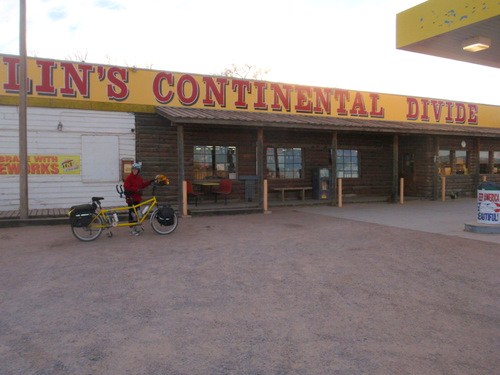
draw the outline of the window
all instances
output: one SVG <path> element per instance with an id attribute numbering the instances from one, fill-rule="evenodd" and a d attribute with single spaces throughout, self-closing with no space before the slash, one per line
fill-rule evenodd
<path id="1" fill-rule="evenodd" d="M 451 175 L 451 154 L 450 150 L 444 149 L 440 150 L 439 151 L 439 174 L 444 175 L 442 176 Z"/>
<path id="2" fill-rule="evenodd" d="M 489 151 L 480 151 L 479 160 L 479 170 L 480 174 L 486 174 L 490 173 L 489 160 Z"/>
<path id="3" fill-rule="evenodd" d="M 193 161 L 194 179 L 202 179 L 213 176 L 215 177 L 236 179 L 236 163 L 237 159 L 236 148 L 235 146 L 194 146 L 193 153 Z"/>
<path id="4" fill-rule="evenodd" d="M 500 151 L 495 151 L 493 154 L 493 173 L 495 174 L 499 174 L 500 172 Z"/>
<path id="5" fill-rule="evenodd" d="M 454 173 L 456 174 L 460 174 L 467 175 L 468 173 L 468 152 L 464 150 L 459 150 L 455 151 L 455 158 Z"/>
<path id="6" fill-rule="evenodd" d="M 338 149 L 336 158 L 337 178 L 359 178 L 359 154 L 358 150 L 344 150 Z"/>
<path id="7" fill-rule="evenodd" d="M 266 174 L 270 178 L 295 179 L 302 178 L 303 165 L 302 164 L 302 148 L 278 148 L 268 147 L 266 153 L 266 160 L 268 173 Z"/>

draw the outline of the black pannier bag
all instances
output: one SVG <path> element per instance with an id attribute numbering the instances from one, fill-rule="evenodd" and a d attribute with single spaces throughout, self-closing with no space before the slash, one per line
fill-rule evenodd
<path id="1" fill-rule="evenodd" d="M 174 224 L 174 217 L 175 213 L 173 209 L 169 206 L 161 206 L 158 210 L 157 216 L 157 220 L 160 224 L 165 226 L 169 226 Z"/>
<path id="2" fill-rule="evenodd" d="M 95 211 L 95 206 L 91 204 L 85 204 L 81 205 L 70 207 L 70 213 L 69 211 L 70 219 L 70 224 L 74 227 L 86 227 L 92 222 L 93 214 Z"/>

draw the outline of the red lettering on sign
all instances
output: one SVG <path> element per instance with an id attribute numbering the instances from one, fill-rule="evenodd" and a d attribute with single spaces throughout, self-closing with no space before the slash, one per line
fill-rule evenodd
<path id="1" fill-rule="evenodd" d="M 367 117 L 368 113 L 365 106 L 363 97 L 361 93 L 360 92 L 356 92 L 355 99 L 350 111 L 349 112 L 351 116 L 356 116 Z"/>
<path id="2" fill-rule="evenodd" d="M 110 100 L 122 101 L 126 99 L 129 94 L 129 90 L 127 85 L 128 81 L 128 70 L 125 68 L 121 68 L 113 67 L 108 70 L 108 79 L 111 83 L 107 85 L 107 95 Z"/>
<path id="3" fill-rule="evenodd" d="M 11 93 L 19 93 L 20 88 L 19 79 L 20 59 L 18 58 L 4 57 L 3 59 L 5 64 L 7 65 L 7 83 L 4 83 L 4 88 L 6 92 Z M 33 85 L 31 79 L 27 78 L 26 90 L 27 94 L 31 94 Z"/>
<path id="4" fill-rule="evenodd" d="M 432 103 L 434 117 L 436 121 L 436 122 L 440 122 L 443 104 L 444 104 L 443 101 L 431 100 L 431 105 Z"/>
<path id="5" fill-rule="evenodd" d="M 185 74 L 180 77 L 177 86 L 177 93 L 180 101 L 182 105 L 190 106 L 196 103 L 199 97 L 199 86 L 194 77 L 190 75 Z M 186 86 L 190 87 L 191 94 L 188 97 Z"/>
<path id="6" fill-rule="evenodd" d="M 333 91 L 333 89 L 329 89 L 313 88 L 314 92 L 316 96 L 316 103 L 314 108 L 314 112 L 319 114 L 323 114 L 323 109 L 325 113 L 329 115 L 331 114 L 331 95 Z"/>
<path id="7" fill-rule="evenodd" d="M 344 116 L 348 114 L 347 110 L 346 109 L 346 100 L 349 101 L 349 93 L 347 90 L 341 89 L 337 89 L 336 88 L 334 97 L 339 103 L 339 105 L 337 109 L 337 114 L 340 115 Z"/>
<path id="8" fill-rule="evenodd" d="M 462 103 L 456 103 L 456 112 L 455 123 L 461 124 L 465 123 L 466 118 L 466 114 L 465 105 Z"/>
<path id="9" fill-rule="evenodd" d="M 297 103 L 294 109 L 298 112 L 308 113 L 312 113 L 313 105 L 313 104 L 311 100 L 312 93 L 312 89 L 309 87 L 302 86 L 298 86 L 296 87 L 297 95 Z"/>
<path id="10" fill-rule="evenodd" d="M 226 85 L 228 84 L 228 80 L 225 78 L 217 78 L 216 80 L 219 86 L 218 88 L 216 84 L 212 77 L 203 77 L 203 81 L 205 84 L 205 99 L 202 101 L 205 106 L 215 106 L 215 102 L 212 98 L 212 93 L 215 98 L 218 104 L 222 107 L 226 107 Z"/>
<path id="11" fill-rule="evenodd" d="M 20 88 L 19 83 L 19 58 L 5 57 L 2 59 L 7 66 L 7 82 L 3 86 L 6 92 L 13 93 L 18 93 Z"/>
<path id="12" fill-rule="evenodd" d="M 447 110 L 447 115 L 445 118 L 446 123 L 453 123 L 452 110 L 454 106 L 454 103 L 447 101 L 445 103 Z"/>
<path id="13" fill-rule="evenodd" d="M 469 117 L 467 121 L 469 124 L 473 125 L 477 125 L 478 123 L 478 116 L 477 118 L 478 110 L 478 106 L 475 104 L 468 104 L 469 110 Z"/>
<path id="14" fill-rule="evenodd" d="M 372 108 L 370 112 L 370 117 L 383 118 L 385 117 L 385 110 L 382 106 L 379 110 L 377 110 L 378 106 L 379 95 L 375 93 L 370 93 L 369 97 L 370 96 L 372 104 Z"/>
<path id="15" fill-rule="evenodd" d="M 430 101 L 427 99 L 423 99 L 421 100 L 422 104 L 422 109 L 423 107 L 421 119 L 423 121 L 429 122 L 428 107 Z"/>
<path id="16" fill-rule="evenodd" d="M 153 93 L 157 101 L 162 104 L 166 104 L 170 102 L 174 97 L 174 93 L 170 90 L 165 94 L 163 94 L 162 85 L 165 80 L 168 86 L 173 87 L 174 85 L 174 77 L 172 73 L 160 72 L 155 77 L 153 81 Z"/>
<path id="17" fill-rule="evenodd" d="M 235 103 L 234 103 L 236 108 L 244 109 L 248 109 L 248 104 L 246 102 L 246 93 L 250 94 L 251 92 L 251 85 L 250 81 L 246 80 L 234 79 L 232 81 L 232 88 L 233 92 L 237 92 L 237 99 Z"/>
<path id="18" fill-rule="evenodd" d="M 418 98 L 407 97 L 408 108 L 406 118 L 413 121 L 415 120 L 428 121 L 433 120 L 430 118 L 429 103 L 432 107 L 432 112 L 435 122 L 440 122 L 444 105 L 446 109 L 445 123 L 449 123 L 463 124 L 467 121 L 470 124 L 477 124 L 478 120 L 477 115 L 478 106 L 473 104 L 470 104 L 466 107 L 465 103 L 448 101 L 444 102 L 440 100 L 420 99 L 421 107 L 417 99 Z M 420 108 L 422 108 L 421 116 L 419 118 Z"/>
<path id="19" fill-rule="evenodd" d="M 72 63 L 64 63 L 64 62 L 60 64 L 64 71 L 64 87 L 60 91 L 63 96 L 68 97 L 77 97 L 77 92 L 84 98 L 90 98 L 89 81 L 90 75 L 94 70 L 94 66 L 87 64 L 78 64 L 78 71 Z M 73 84 L 76 86 L 77 91 L 74 89 Z M 77 72 L 81 72 L 81 75 Z"/>
<path id="20" fill-rule="evenodd" d="M 406 116 L 407 120 L 417 120 L 419 115 L 419 107 L 417 99 L 415 98 L 408 97 L 407 100 L 408 108 Z"/>
<path id="21" fill-rule="evenodd" d="M 41 84 L 35 86 L 35 91 L 41 95 L 55 96 L 57 95 L 57 91 L 53 83 L 53 72 L 57 65 L 54 61 L 41 60 L 37 60 L 37 65 L 41 67 Z"/>
<path id="22" fill-rule="evenodd" d="M 262 82 L 258 81 L 260 82 L 254 82 L 254 86 L 256 87 L 257 95 L 257 100 L 255 104 L 254 102 L 254 109 L 259 110 L 267 110 L 268 106 L 265 101 L 265 92 L 267 87 L 267 83 L 266 82 Z"/>
<path id="23" fill-rule="evenodd" d="M 275 83 L 271 83 L 271 88 L 274 92 L 274 100 L 272 106 L 271 104 L 271 109 L 275 111 L 282 111 L 284 105 L 285 111 L 289 112 L 291 108 L 291 98 L 290 93 L 294 86 L 287 84 L 283 84 L 283 90 L 279 84 Z"/>

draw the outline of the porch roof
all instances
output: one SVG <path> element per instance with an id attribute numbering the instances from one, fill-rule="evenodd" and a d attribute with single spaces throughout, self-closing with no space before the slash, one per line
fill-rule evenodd
<path id="1" fill-rule="evenodd" d="M 427 124 L 408 122 L 400 122 L 377 120 L 366 120 L 354 118 L 339 118 L 323 116 L 267 113 L 210 109 L 157 106 L 156 110 L 158 114 L 172 122 L 178 124 L 242 126 L 273 128 L 304 129 L 369 132 L 406 134 L 421 134 L 444 135 L 489 137 L 500 137 L 500 128 L 488 128 L 471 125 Z"/>

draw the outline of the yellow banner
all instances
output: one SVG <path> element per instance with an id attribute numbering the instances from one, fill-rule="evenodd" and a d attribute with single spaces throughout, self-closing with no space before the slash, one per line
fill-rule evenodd
<path id="1" fill-rule="evenodd" d="M 484 105 L 457 101 L 364 92 L 334 88 L 316 87 L 226 77 L 208 76 L 79 63 L 42 59 L 28 58 L 29 105 L 38 106 L 86 108 L 104 110 L 155 112 L 155 106 L 166 106 L 293 114 L 408 122 L 481 126 L 486 127 L 500 127 L 500 106 Z M 0 104 L 16 104 L 19 92 L 19 56 L 0 55 Z"/>
<path id="2" fill-rule="evenodd" d="M 35 175 L 54 175 L 81 174 L 81 163 L 80 156 L 70 155 L 30 155 L 28 158 L 28 174 Z M 19 155 L 12 155 L 0 154 L 0 175 L 18 175 L 20 166 Z"/>

